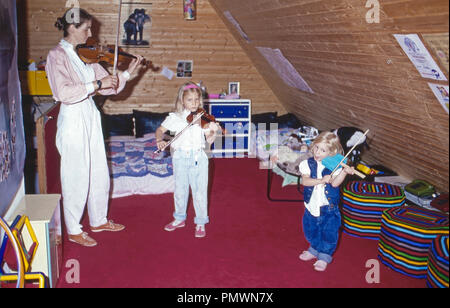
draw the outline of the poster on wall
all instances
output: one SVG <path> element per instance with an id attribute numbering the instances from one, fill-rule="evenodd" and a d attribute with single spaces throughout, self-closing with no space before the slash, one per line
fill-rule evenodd
<path id="1" fill-rule="evenodd" d="M 288 86 L 293 87 L 305 92 L 314 93 L 313 91 L 291 63 L 287 60 L 279 49 L 266 48 L 262 47 L 257 47 L 260 53 L 264 56 L 267 61 L 283 80 Z"/>
<path id="2" fill-rule="evenodd" d="M 394 36 L 406 54 L 424 79 L 425 78 L 441 81 L 447 81 L 447 79 L 426 48 L 418 35 L 416 34 L 401 35 L 395 34 Z"/>
<path id="3" fill-rule="evenodd" d="M 135 0 L 131 2 L 122 2 L 120 23 L 121 27 L 120 28 L 121 46 L 134 47 L 150 47 L 151 43 L 151 31 L 152 19 L 151 15 L 152 3 Z"/>
<path id="4" fill-rule="evenodd" d="M 449 113 L 449 86 L 442 85 L 430 83 L 428 83 L 431 89 L 436 97 L 447 113 L 448 115 Z"/>
<path id="5" fill-rule="evenodd" d="M 424 34 L 422 36 L 427 44 L 432 50 L 436 56 L 439 60 L 442 66 L 446 71 L 448 77 L 449 69 L 449 33 Z"/>
<path id="6" fill-rule="evenodd" d="M 11 203 L 22 182 L 25 157 L 25 143 L 21 102 L 20 85 L 17 64 L 17 33 L 16 0 L 1 0 L 0 5 L 0 43 L 0 216 L 3 216 Z"/>

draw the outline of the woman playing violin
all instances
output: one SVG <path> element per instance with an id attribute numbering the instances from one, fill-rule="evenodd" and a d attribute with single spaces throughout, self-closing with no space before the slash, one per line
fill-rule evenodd
<path id="1" fill-rule="evenodd" d="M 76 52 L 76 45 L 84 44 L 91 35 L 92 16 L 83 9 L 71 8 L 54 24 L 58 29 L 63 31 L 64 37 L 55 48 L 50 51 L 47 58 L 46 71 L 55 101 L 61 102 L 57 126 L 56 144 L 61 157 L 61 180 L 64 214 L 65 221 L 70 241 L 89 247 L 97 245 L 96 241 L 83 231 L 80 222 L 87 202 L 90 226 L 92 232 L 110 231 L 122 231 L 124 227 L 107 219 L 110 180 L 103 138 L 100 114 L 92 98 L 95 94 L 108 95 L 116 94 L 123 90 L 128 80 L 138 66 L 143 57 L 138 56 L 130 64 L 127 70 L 115 76 L 110 75 L 99 63 L 87 64 L 80 59 Z"/>
<path id="2" fill-rule="evenodd" d="M 195 114 L 203 105 L 201 89 L 194 83 L 190 82 L 183 85 L 179 90 L 175 105 L 175 112 L 170 114 L 163 122 L 156 132 L 157 145 L 159 149 L 163 149 L 167 145 L 163 138 L 164 133 L 169 130 L 176 133 L 183 132 L 171 145 L 173 154 L 172 158 L 175 181 L 174 203 L 175 209 L 173 216 L 174 220 L 163 228 L 169 232 L 185 226 L 185 222 L 187 215 L 187 207 L 189 196 L 189 186 L 192 190 L 194 207 L 196 215 L 194 221 L 196 225 L 195 236 L 196 238 L 206 237 L 205 224 L 209 223 L 207 190 L 208 192 L 208 171 L 209 163 L 208 158 L 204 150 L 207 141 L 211 144 L 214 140 L 217 133 L 221 128 L 217 123 L 213 122 L 208 123 L 203 126 L 199 125 L 201 123 L 194 123 L 188 129 L 184 129 L 189 125 L 187 118 L 194 112 Z"/>

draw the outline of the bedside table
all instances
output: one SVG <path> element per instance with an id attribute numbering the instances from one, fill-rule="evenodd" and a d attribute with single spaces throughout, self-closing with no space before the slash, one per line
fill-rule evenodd
<path id="1" fill-rule="evenodd" d="M 225 135 L 218 137 L 212 145 L 211 150 L 213 157 L 225 157 L 229 158 L 234 157 L 244 157 L 244 154 L 249 152 L 251 139 L 251 100 L 247 99 L 235 99 L 231 100 L 225 99 L 210 99 L 208 100 L 204 100 L 205 108 L 212 115 L 220 122 L 227 132 Z"/>

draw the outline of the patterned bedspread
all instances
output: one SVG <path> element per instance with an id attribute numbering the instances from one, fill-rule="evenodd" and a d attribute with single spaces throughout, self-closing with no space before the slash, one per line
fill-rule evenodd
<path id="1" fill-rule="evenodd" d="M 113 139 L 106 142 L 107 157 L 111 172 L 110 176 L 115 179 L 123 176 L 130 177 L 143 177 L 150 174 L 160 178 L 165 178 L 173 175 L 172 157 L 167 153 L 165 152 L 158 154 L 153 153 L 157 149 L 154 135 L 148 137 L 133 139 Z"/>

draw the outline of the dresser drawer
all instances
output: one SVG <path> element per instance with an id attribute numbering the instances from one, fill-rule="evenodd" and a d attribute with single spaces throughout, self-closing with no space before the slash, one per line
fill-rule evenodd
<path id="1" fill-rule="evenodd" d="M 214 117 L 219 118 L 249 118 L 249 106 L 223 105 L 211 105 L 210 108 L 210 112 Z"/>

